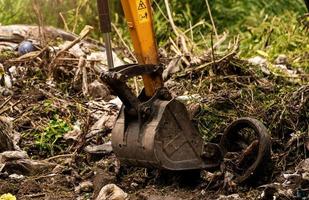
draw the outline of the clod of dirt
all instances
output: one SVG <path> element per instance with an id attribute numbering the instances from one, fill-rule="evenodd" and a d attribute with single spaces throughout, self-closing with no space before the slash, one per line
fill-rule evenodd
<path id="1" fill-rule="evenodd" d="M 19 187 L 19 183 L 15 183 L 2 180 L 0 180 L 0 194 L 11 193 L 13 194 L 17 192 Z"/>
<path id="2" fill-rule="evenodd" d="M 39 183 L 38 183 L 34 180 L 28 179 L 30 180 L 25 180 L 25 181 L 21 183 L 19 189 L 18 194 L 24 195 L 27 194 L 33 194 L 37 193 L 42 192 L 42 189 Z"/>
<path id="3" fill-rule="evenodd" d="M 109 184 L 105 186 L 101 189 L 101 190 L 96 200 L 127 200 L 128 198 L 128 194 L 126 193 L 120 188 L 117 185 L 113 184 Z"/>
<path id="4" fill-rule="evenodd" d="M 115 175 L 100 168 L 94 171 L 96 171 L 93 182 L 94 184 L 94 195 L 92 196 L 97 197 L 99 195 L 100 191 L 102 188 L 104 186 L 111 183 L 116 183 L 116 177 Z"/>

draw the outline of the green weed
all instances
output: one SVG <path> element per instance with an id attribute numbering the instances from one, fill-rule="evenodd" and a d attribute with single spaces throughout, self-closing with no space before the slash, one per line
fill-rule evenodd
<path id="1" fill-rule="evenodd" d="M 71 125 L 66 122 L 65 120 L 61 119 L 56 115 L 53 119 L 51 119 L 47 125 L 43 130 L 42 132 L 35 135 L 35 143 L 40 149 L 40 151 L 45 151 L 50 152 L 52 156 L 53 155 L 55 151 L 55 149 L 62 150 L 61 146 L 57 143 L 63 136 L 66 133 L 72 129 Z"/>

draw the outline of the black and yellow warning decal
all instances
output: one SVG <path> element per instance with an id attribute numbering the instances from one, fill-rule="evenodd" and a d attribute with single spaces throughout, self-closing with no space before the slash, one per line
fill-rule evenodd
<path id="1" fill-rule="evenodd" d="M 136 0 L 137 10 L 137 15 L 139 24 L 140 23 L 148 22 L 150 19 L 150 17 L 148 11 L 147 4 L 146 0 Z"/>

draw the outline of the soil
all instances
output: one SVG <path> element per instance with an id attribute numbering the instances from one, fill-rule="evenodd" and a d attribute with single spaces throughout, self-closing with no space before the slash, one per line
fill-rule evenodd
<path id="1" fill-rule="evenodd" d="M 129 194 L 130 199 L 144 200 L 213 199 L 258 199 L 267 188 L 274 188 L 278 198 L 291 199 L 297 196 L 307 198 L 306 194 L 302 196 L 299 191 L 305 191 L 309 187 L 308 180 L 300 178 L 300 182 L 292 184 L 282 174 L 293 174 L 299 177 L 308 172 L 294 169 L 306 159 L 309 152 L 308 128 L 309 124 L 309 87 L 307 78 L 301 77 L 296 81 L 272 74 L 263 74 L 259 68 L 237 58 L 234 53 L 217 63 L 215 71 L 216 77 L 210 76 L 207 69 L 196 69 L 192 66 L 187 66 L 186 71 L 174 74 L 165 84 L 173 95 L 188 97 L 194 94 L 199 94 L 197 98 L 186 100 L 193 122 L 206 142 L 213 141 L 218 142 L 228 124 L 240 117 L 251 117 L 259 119 L 267 127 L 272 139 L 272 151 L 271 160 L 263 165 L 264 173 L 258 173 L 250 183 L 235 183 L 235 170 L 228 170 L 229 166 L 233 169 L 241 156 L 232 153 L 216 170 L 209 172 L 205 170 L 175 173 L 151 169 L 121 166 L 114 154 L 110 152 L 91 157 L 84 150 L 86 146 L 106 144 L 110 141 L 114 120 L 120 108 L 108 101 L 115 98 L 110 91 L 105 91 L 104 96 L 90 96 L 84 84 L 100 80 L 98 72 L 93 70 L 95 61 L 89 61 L 85 68 L 79 66 L 80 57 L 71 52 L 65 52 L 55 61 L 55 54 L 51 49 L 42 47 L 39 55 L 34 55 L 21 59 L 15 51 L 12 58 L 0 58 L 6 73 L 14 66 L 17 68 L 17 75 L 10 74 L 14 81 L 13 87 L 0 94 L 0 115 L 13 119 L 14 136 L 22 135 L 17 143 L 21 149 L 26 151 L 32 160 L 47 161 L 57 166 L 52 169 L 42 170 L 31 176 L 17 176 L 4 172 L 0 172 L 0 194 L 11 193 L 19 199 L 94 199 L 104 185 L 114 183 Z M 253 141 L 252 145 L 248 144 L 244 152 L 250 157 L 256 155 L 256 146 Z M 63 134 L 59 136 L 59 132 L 67 132 L 76 130 L 74 139 L 64 139 Z M 104 116 L 103 124 L 96 131 L 91 128 Z M 94 187 L 78 188 L 84 181 L 91 181 Z M 200 58 L 203 63 L 211 63 L 211 58 Z M 287 194 L 281 191 L 292 191 Z M 103 90 L 108 88 L 102 85 Z M 41 137 L 45 134 L 46 138 Z"/>

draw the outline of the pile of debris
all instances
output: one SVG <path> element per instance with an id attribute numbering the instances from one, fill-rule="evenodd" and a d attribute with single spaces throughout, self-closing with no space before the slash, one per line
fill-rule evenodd
<path id="1" fill-rule="evenodd" d="M 272 162 L 266 178 L 254 189 L 247 185 L 239 185 L 235 183 L 232 173 L 228 168 L 230 163 L 239 162 L 235 159 L 226 159 L 220 171 L 210 172 L 202 171 L 202 176 L 192 181 L 194 173 L 186 177 L 172 176 L 154 170 L 122 167 L 113 154 L 110 141 L 110 133 L 121 104 L 118 98 L 112 95 L 108 88 L 100 79 L 101 72 L 107 69 L 106 65 L 105 48 L 98 42 L 86 37 L 91 31 L 91 27 L 86 27 L 79 36 L 50 27 L 46 28 L 31 26 L 16 25 L 12 26 L 0 26 L 0 194 L 12 193 L 19 198 L 54 199 L 87 199 L 91 198 L 102 199 L 185 199 L 234 199 L 307 198 L 309 183 L 309 162 L 307 157 L 309 150 L 309 93 L 308 76 L 301 70 L 288 71 L 288 61 L 281 55 L 274 65 L 255 57 L 248 62 L 236 58 L 238 41 L 224 56 L 216 55 L 209 50 L 201 57 L 193 56 L 181 50 L 176 44 L 172 43 L 170 48 L 175 55 L 168 58 L 162 50 L 161 58 L 166 64 L 164 75 L 166 82 L 165 86 L 180 100 L 186 102 L 192 119 L 206 141 L 217 140 L 227 124 L 240 117 L 248 116 L 260 119 L 270 130 L 273 142 Z M 114 53 L 115 66 L 124 64 Z M 134 82 L 134 87 L 138 88 L 138 83 Z"/>

